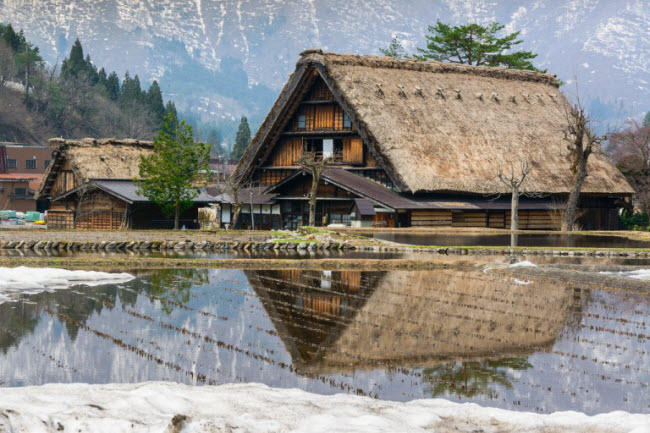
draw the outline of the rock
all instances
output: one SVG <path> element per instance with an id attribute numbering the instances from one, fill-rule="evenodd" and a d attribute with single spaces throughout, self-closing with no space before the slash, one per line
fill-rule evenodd
<path id="1" fill-rule="evenodd" d="M 286 243 L 288 251 L 289 250 L 295 250 L 297 249 L 297 245 L 298 244 L 290 242 L 292 243 Z"/>
<path id="2" fill-rule="evenodd" d="M 297 249 L 300 250 L 306 250 L 308 245 L 304 242 L 300 242 L 297 246 Z"/>
<path id="3" fill-rule="evenodd" d="M 150 242 L 144 241 L 139 245 L 138 249 L 142 250 L 146 250 L 150 248 L 151 244 Z"/>
<path id="4" fill-rule="evenodd" d="M 115 250 L 117 245 L 115 242 L 110 242 L 106 244 L 105 247 L 106 250 Z"/>
<path id="5" fill-rule="evenodd" d="M 153 250 L 160 250 L 161 248 L 161 242 L 159 241 L 153 241 L 152 243 L 151 241 L 150 249 Z"/>
<path id="6" fill-rule="evenodd" d="M 202 241 L 195 243 L 194 246 L 193 246 L 195 250 L 202 250 L 206 247 L 206 243 L 205 241 Z"/>
<path id="7" fill-rule="evenodd" d="M 185 249 L 186 245 L 187 244 L 183 241 L 180 241 L 174 245 L 174 250 L 180 250 Z"/>

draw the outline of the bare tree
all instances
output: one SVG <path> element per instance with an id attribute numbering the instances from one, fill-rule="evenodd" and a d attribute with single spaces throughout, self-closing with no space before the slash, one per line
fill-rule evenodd
<path id="1" fill-rule="evenodd" d="M 338 159 L 338 155 L 334 153 L 328 156 L 319 156 L 316 151 L 303 150 L 299 163 L 303 169 L 309 171 L 312 177 L 312 183 L 309 194 L 309 226 L 315 226 L 315 222 L 317 197 L 317 193 L 318 187 L 322 173 L 326 167 Z"/>
<path id="2" fill-rule="evenodd" d="M 614 133 L 610 136 L 608 152 L 614 162 L 632 185 L 635 191 L 635 200 L 637 208 L 646 213 L 650 212 L 650 126 L 636 120 L 631 120 L 626 123 L 625 129 Z"/>
<path id="3" fill-rule="evenodd" d="M 570 231 L 574 229 L 574 225 L 577 218 L 577 208 L 582 188 L 585 181 L 588 175 L 588 169 L 587 165 L 590 155 L 595 151 L 599 150 L 603 138 L 596 135 L 592 130 L 592 120 L 576 94 L 576 103 L 571 105 L 566 104 L 565 108 L 567 124 L 564 130 L 564 137 L 567 142 L 568 157 L 572 174 L 572 186 L 563 215 L 561 229 L 563 231 Z"/>
<path id="4" fill-rule="evenodd" d="M 513 231 L 519 230 L 519 217 L 518 213 L 519 209 L 519 197 L 525 193 L 522 190 L 522 186 L 526 180 L 531 170 L 530 164 L 527 158 L 520 162 L 519 170 L 515 170 L 514 165 L 510 163 L 510 167 L 507 173 L 504 173 L 503 168 L 500 168 L 497 177 L 511 192 L 512 196 L 511 201 L 511 225 L 510 229 Z"/>
<path id="5" fill-rule="evenodd" d="M 14 61 L 14 57 L 13 52 L 6 42 L 4 40 L 0 40 L 0 85 L 4 86 L 4 85 L 16 75 L 17 69 Z"/>

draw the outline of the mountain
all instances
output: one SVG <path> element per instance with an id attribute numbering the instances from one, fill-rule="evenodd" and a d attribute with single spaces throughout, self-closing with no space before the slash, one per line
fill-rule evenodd
<path id="1" fill-rule="evenodd" d="M 52 63 L 66 56 L 75 37 L 79 37 L 92 58 L 111 70 L 136 72 L 145 81 L 155 78 L 161 81 L 165 95 L 175 100 L 181 111 L 192 111 L 207 121 L 232 123 L 244 113 L 258 124 L 272 103 L 303 49 L 317 47 L 328 51 L 378 54 L 378 47 L 384 47 L 396 35 L 410 53 L 423 44 L 427 26 L 438 20 L 455 23 L 499 21 L 510 31 L 521 30 L 522 48 L 538 53 L 537 66 L 557 75 L 566 82 L 563 91 L 572 94 L 577 76 L 581 95 L 595 114 L 607 124 L 626 116 L 639 116 L 650 108 L 650 85 L 647 71 L 650 60 L 650 2 L 646 0 L 570 0 L 564 1 L 514 0 L 505 2 L 498 0 L 413 0 L 397 2 L 390 0 L 76 0 L 0 0 L 0 20 L 24 29 L 27 37 L 40 47 L 45 58 Z"/>

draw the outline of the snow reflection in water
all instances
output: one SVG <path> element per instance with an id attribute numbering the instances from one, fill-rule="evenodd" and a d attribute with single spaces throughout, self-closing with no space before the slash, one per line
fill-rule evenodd
<path id="1" fill-rule="evenodd" d="M 0 381 L 6 386 L 33 385 L 54 382 L 82 382 L 99 383 L 168 380 L 200 385 L 236 382 L 259 382 L 278 387 L 296 387 L 323 394 L 347 392 L 395 400 L 407 400 L 434 396 L 513 409 L 543 412 L 577 410 L 589 413 L 617 410 L 648 412 L 649 348 L 647 318 L 650 311 L 649 296 L 641 294 L 615 294 L 538 281 L 523 286 L 505 277 L 449 270 L 372 272 L 334 271 L 155 270 L 130 282 L 23 296 L 20 301 L 0 304 Z"/>

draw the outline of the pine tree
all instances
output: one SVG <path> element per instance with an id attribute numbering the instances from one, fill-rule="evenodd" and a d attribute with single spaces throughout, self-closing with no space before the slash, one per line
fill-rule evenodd
<path id="1" fill-rule="evenodd" d="M 170 125 L 170 129 L 173 130 L 177 129 L 178 119 L 178 114 L 174 102 L 170 101 L 168 101 L 165 107 L 165 115 L 164 117 L 166 118 L 171 115 L 171 117 L 169 120 Z"/>
<path id="2" fill-rule="evenodd" d="M 8 24 L 3 30 L 2 38 L 6 41 L 13 51 L 15 53 L 19 51 L 21 43 L 20 39 L 14 30 L 11 24 Z"/>
<path id="3" fill-rule="evenodd" d="M 97 84 L 103 86 L 106 90 L 107 86 L 107 75 L 104 68 L 102 67 L 98 70 L 97 77 Z"/>
<path id="4" fill-rule="evenodd" d="M 242 159 L 241 158 L 249 144 L 251 139 L 251 133 L 247 118 L 244 116 L 242 116 L 238 129 L 234 145 L 230 157 L 236 160 Z"/>
<path id="5" fill-rule="evenodd" d="M 650 127 L 650 109 L 646 114 L 644 120 L 644 126 Z"/>
<path id="6" fill-rule="evenodd" d="M 162 92 L 157 81 L 154 80 L 148 90 L 147 95 L 147 99 L 148 105 L 156 120 L 162 125 L 163 120 L 165 113 L 165 106 L 163 101 Z"/>
<path id="7" fill-rule="evenodd" d="M 81 74 L 87 71 L 87 65 L 85 60 L 82 46 L 80 40 L 77 38 L 74 43 L 69 55 L 68 59 L 64 60 L 62 66 L 62 76 L 72 76 L 77 77 Z"/>
<path id="8" fill-rule="evenodd" d="M 106 82 L 106 88 L 109 99 L 113 101 L 117 101 L 120 95 L 120 86 L 119 79 L 117 73 L 113 71 L 108 75 Z"/>
<path id="9" fill-rule="evenodd" d="M 154 141 L 154 152 L 148 157 L 142 157 L 139 168 L 139 192 L 147 197 L 161 208 L 166 215 L 174 216 L 174 228 L 179 229 L 179 218 L 182 212 L 192 206 L 194 198 L 199 195 L 200 189 L 197 185 L 209 167 L 209 145 L 199 142 L 195 142 L 192 129 L 184 120 L 178 125 L 173 115 L 169 114 L 164 120 L 163 127 Z M 175 122 L 177 127 L 173 128 Z"/>
<path id="10" fill-rule="evenodd" d="M 386 49 L 380 47 L 379 51 L 385 56 L 401 59 L 406 57 L 405 51 L 402 45 L 397 37 L 393 37 L 390 44 Z"/>
<path id="11" fill-rule="evenodd" d="M 500 66 L 516 69 L 526 69 L 539 71 L 531 62 L 538 55 L 528 51 L 511 51 L 513 47 L 524 42 L 519 39 L 519 31 L 498 38 L 496 34 L 500 32 L 506 27 L 494 22 L 486 26 L 475 24 L 470 24 L 458 26 L 451 26 L 438 21 L 435 26 L 429 26 L 430 35 L 426 35 L 427 43 L 426 48 L 417 48 L 421 55 L 415 57 L 421 60 L 433 59 L 439 61 L 473 65 Z"/>

